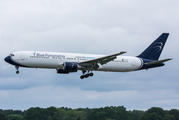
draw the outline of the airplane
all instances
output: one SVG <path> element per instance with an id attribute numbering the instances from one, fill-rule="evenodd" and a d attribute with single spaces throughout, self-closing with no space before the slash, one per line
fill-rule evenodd
<path id="1" fill-rule="evenodd" d="M 73 53 L 53 52 L 29 51 L 20 51 L 11 53 L 10 55 L 4 58 L 5 61 L 10 64 L 14 65 L 16 69 L 16 73 L 19 74 L 19 67 L 38 68 L 56 69 L 57 73 L 63 74 L 67 74 L 81 70 L 83 74 L 79 77 L 82 79 L 94 76 L 93 71 L 100 71 L 121 72 L 125 72 L 141 70 L 164 66 L 164 62 L 171 60 L 172 60 L 172 58 L 160 60 L 158 60 L 164 47 L 164 46 L 169 35 L 169 33 L 162 33 L 154 42 L 139 55 L 137 56 L 120 56 L 125 53 L 127 52 L 123 51 L 115 54 L 108 55 L 86 54 Z"/>

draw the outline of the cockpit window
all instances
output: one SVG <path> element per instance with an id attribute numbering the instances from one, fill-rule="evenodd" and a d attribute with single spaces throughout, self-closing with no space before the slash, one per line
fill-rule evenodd
<path id="1" fill-rule="evenodd" d="M 11 53 L 10 56 L 14 57 L 13 56 L 15 55 Z"/>

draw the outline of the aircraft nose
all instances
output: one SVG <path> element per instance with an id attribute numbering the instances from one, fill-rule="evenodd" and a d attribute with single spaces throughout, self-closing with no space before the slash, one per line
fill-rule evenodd
<path id="1" fill-rule="evenodd" d="M 10 63 L 11 59 L 11 58 L 12 57 L 8 56 L 4 58 L 4 62 L 5 61 L 8 63 Z"/>
<path id="2" fill-rule="evenodd" d="M 20 66 L 20 65 L 13 61 L 14 60 L 10 57 L 12 56 L 8 56 L 4 58 L 4 62 L 5 61 L 10 64 L 13 65 Z"/>

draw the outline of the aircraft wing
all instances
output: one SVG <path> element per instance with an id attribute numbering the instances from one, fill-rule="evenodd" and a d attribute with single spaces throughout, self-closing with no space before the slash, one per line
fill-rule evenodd
<path id="1" fill-rule="evenodd" d="M 121 55 L 127 52 L 121 52 L 119 53 L 118 53 L 106 56 L 98 58 L 93 59 L 91 60 L 80 62 L 77 64 L 84 67 L 90 67 L 94 69 L 98 69 L 101 65 L 105 64 L 117 58 L 118 55 Z"/>

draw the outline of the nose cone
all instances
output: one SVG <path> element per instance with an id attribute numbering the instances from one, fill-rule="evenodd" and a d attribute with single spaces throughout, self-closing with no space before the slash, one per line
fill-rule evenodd
<path id="1" fill-rule="evenodd" d="M 14 65 L 18 65 L 16 63 L 12 61 L 11 56 L 7 56 L 7 57 L 3 59 L 8 63 Z"/>
<path id="2" fill-rule="evenodd" d="M 17 62 L 15 61 L 17 60 L 12 59 L 14 58 L 10 56 L 12 55 L 5 57 L 4 60 L 5 61 L 10 64 L 13 65 L 18 66 L 27 67 L 20 64 Z"/>
<path id="3" fill-rule="evenodd" d="M 4 60 L 8 63 L 11 63 L 12 59 L 11 61 L 11 56 L 7 56 Z"/>

